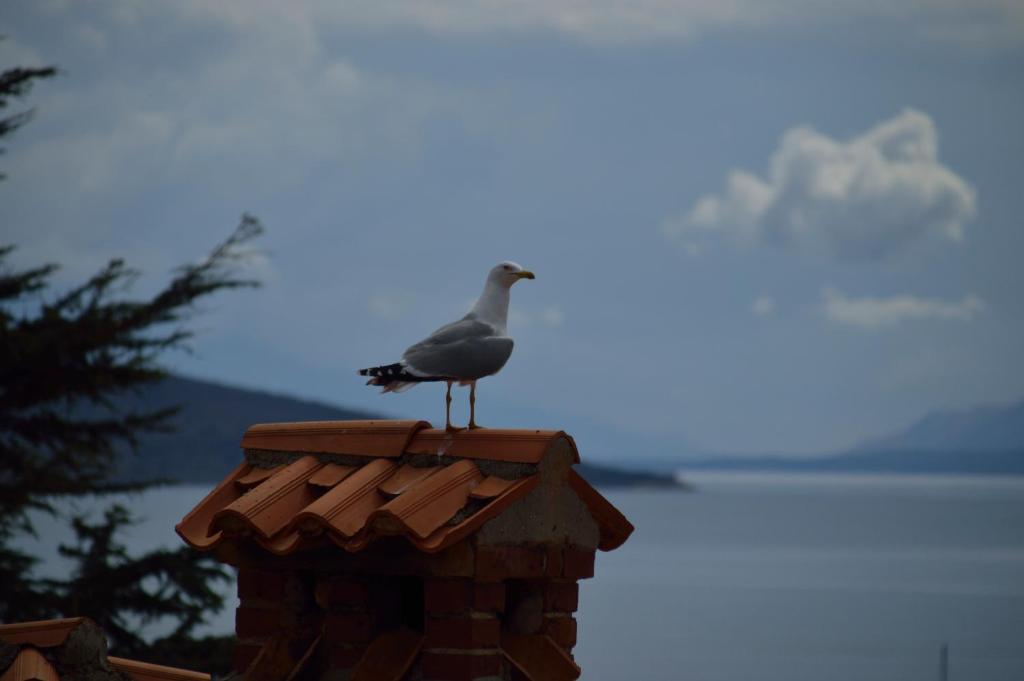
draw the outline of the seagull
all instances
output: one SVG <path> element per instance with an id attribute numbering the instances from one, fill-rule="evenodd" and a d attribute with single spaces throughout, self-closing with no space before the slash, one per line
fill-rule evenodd
<path id="1" fill-rule="evenodd" d="M 534 279 L 535 275 L 518 264 L 507 261 L 495 265 L 489 272 L 482 292 L 468 313 L 460 319 L 441 327 L 426 338 L 407 348 L 400 362 L 358 370 L 359 375 L 370 376 L 367 385 L 382 386 L 382 392 L 401 392 L 423 382 L 446 381 L 446 432 L 462 430 L 452 426 L 450 416 L 452 383 L 470 386 L 470 419 L 467 427 L 471 430 L 479 428 L 475 420 L 476 383 L 478 379 L 495 374 L 504 366 L 512 353 L 514 342 L 507 334 L 507 321 L 511 287 L 521 279 Z"/>

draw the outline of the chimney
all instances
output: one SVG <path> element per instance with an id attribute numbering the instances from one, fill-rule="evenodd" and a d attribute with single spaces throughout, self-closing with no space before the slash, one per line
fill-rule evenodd
<path id="1" fill-rule="evenodd" d="M 572 655 L 577 633 L 578 580 L 594 576 L 595 551 L 620 547 L 634 527 L 572 468 L 580 460 L 573 438 L 560 431 L 482 429 L 449 433 L 421 421 L 332 421 L 254 425 L 243 436 L 244 461 L 180 522 L 176 530 L 192 548 L 210 552 L 238 569 L 239 606 L 236 618 L 235 671 L 251 680 L 321 679 L 367 681 L 573 680 L 581 674 Z"/>

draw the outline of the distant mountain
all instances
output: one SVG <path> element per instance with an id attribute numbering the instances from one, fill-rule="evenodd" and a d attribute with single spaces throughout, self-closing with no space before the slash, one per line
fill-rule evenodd
<path id="1" fill-rule="evenodd" d="M 190 378 L 173 376 L 137 394 L 121 398 L 120 405 L 143 409 L 154 409 L 181 404 L 182 409 L 174 420 L 177 430 L 170 433 L 149 434 L 141 437 L 137 455 L 127 452 L 122 455 L 119 475 L 120 479 L 135 480 L 160 478 L 189 483 L 209 484 L 219 481 L 236 466 L 240 458 L 240 439 L 246 428 L 255 423 L 271 422 L 386 418 L 378 414 L 344 408 L 263 391 L 232 387 Z M 580 464 L 579 471 L 594 484 L 600 486 L 678 486 L 672 476 L 645 472 L 623 471 L 598 465 Z"/>
<path id="2" fill-rule="evenodd" d="M 173 376 L 143 390 L 140 394 L 122 398 L 120 404 L 142 409 L 155 409 L 177 405 L 183 408 L 174 418 L 175 432 L 144 435 L 140 440 L 138 454 L 124 454 L 119 476 L 128 479 L 166 478 L 184 482 L 207 483 L 218 482 L 237 465 L 240 455 L 240 441 L 245 429 L 254 423 L 307 420 L 362 419 L 381 418 L 378 414 L 336 407 L 316 402 L 255 390 L 237 388 L 189 378 Z"/>
<path id="3" fill-rule="evenodd" d="M 684 470 L 712 470 L 854 472 L 951 473 L 1024 475 L 1024 401 L 1007 406 L 999 407 L 980 407 L 968 410 L 936 412 L 926 416 L 906 429 L 882 438 L 867 441 L 843 453 L 813 458 L 798 458 L 779 455 L 765 456 L 709 458 L 683 463 Z"/>
<path id="4" fill-rule="evenodd" d="M 942 451 L 959 450 L 982 451 L 1003 451 L 1024 449 L 1024 400 L 1008 406 L 987 406 L 955 411 L 938 411 L 927 415 L 906 429 L 882 438 L 867 441 L 855 447 L 853 451 L 876 451 L 895 450 Z"/>
<path id="5" fill-rule="evenodd" d="M 704 471 L 823 472 L 834 473 L 924 473 L 937 474 L 1024 475 L 1024 449 L 1000 451 L 974 451 L 966 450 L 944 451 L 900 450 L 861 451 L 813 458 L 798 458 L 779 455 L 711 458 L 681 463 L 679 467 L 685 472 Z"/>

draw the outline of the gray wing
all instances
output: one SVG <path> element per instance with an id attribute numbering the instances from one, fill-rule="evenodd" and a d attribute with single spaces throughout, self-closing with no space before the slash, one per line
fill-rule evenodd
<path id="1" fill-rule="evenodd" d="M 450 324 L 443 326 L 425 339 L 408 348 L 403 355 L 403 361 L 409 370 L 419 375 L 446 377 L 462 380 L 472 380 L 496 373 L 503 367 L 511 354 L 514 344 L 511 338 L 500 335 L 492 325 L 467 317 Z"/>

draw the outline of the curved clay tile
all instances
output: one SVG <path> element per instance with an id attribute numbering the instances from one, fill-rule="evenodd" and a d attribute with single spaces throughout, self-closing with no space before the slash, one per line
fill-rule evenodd
<path id="1" fill-rule="evenodd" d="M 349 538 L 359 533 L 363 528 L 369 515 L 384 503 L 385 499 L 377 489 L 379 485 L 393 474 L 397 467 L 394 463 L 386 459 L 374 459 L 347 477 L 337 485 L 293 517 L 290 527 L 301 530 L 318 525 L 331 532 Z"/>
<path id="2" fill-rule="evenodd" d="M 349 466 L 331 463 L 327 463 L 321 469 L 317 471 L 308 479 L 308 483 L 317 487 L 332 488 L 353 472 L 357 470 L 358 466 Z"/>
<path id="3" fill-rule="evenodd" d="M 454 516 L 466 503 L 470 491 L 484 477 L 472 461 L 460 460 L 439 470 L 419 483 L 410 487 L 401 495 L 385 504 L 373 513 L 367 523 L 372 524 L 379 520 L 384 522 L 393 521 L 396 535 L 405 528 L 419 539 L 424 539 Z"/>
<path id="4" fill-rule="evenodd" d="M 418 430 L 431 427 L 428 422 L 411 420 L 365 420 L 361 421 L 321 421 L 257 424 L 250 427 L 243 436 L 241 446 L 246 449 L 257 449 L 278 451 L 345 454 L 393 458 L 401 457 L 409 441 Z"/>
<path id="5" fill-rule="evenodd" d="M 239 532 L 250 529 L 264 539 L 268 539 L 291 522 L 295 514 L 315 500 L 315 494 L 305 482 L 323 465 L 314 456 L 305 456 L 290 464 L 244 495 L 220 510 L 212 517 L 212 528 Z"/>
<path id="6" fill-rule="evenodd" d="M 540 482 L 540 476 L 536 474 L 513 482 L 498 496 L 461 522 L 440 528 L 433 533 L 423 541 L 412 541 L 418 548 L 427 553 L 433 553 L 441 550 L 465 538 L 480 528 L 483 524 L 499 515 L 512 503 L 522 498 L 537 486 Z"/>
<path id="7" fill-rule="evenodd" d="M 595 489 L 574 469 L 570 469 L 568 479 L 570 486 L 584 503 L 597 523 L 600 533 L 598 548 L 605 551 L 610 551 L 622 545 L 635 529 L 622 513 Z"/>
<path id="8" fill-rule="evenodd" d="M 406 464 L 402 466 L 390 477 L 378 486 L 378 490 L 382 493 L 390 497 L 394 497 L 404 492 L 411 486 L 416 484 L 437 471 L 440 467 L 418 467 Z"/>
<path id="9" fill-rule="evenodd" d="M 270 468 L 252 468 L 244 475 L 235 480 L 235 484 L 242 489 L 247 490 L 260 484 L 284 467 L 282 465 Z"/>
<path id="10" fill-rule="evenodd" d="M 574 440 L 563 431 L 512 429 L 486 429 L 482 428 L 451 433 L 443 430 L 425 429 L 417 432 L 407 447 L 407 451 L 412 454 L 446 455 L 454 457 L 534 464 L 539 463 L 547 451 L 559 440 L 565 440 L 572 450 L 574 462 L 579 462 L 579 456 Z"/>
<path id="11" fill-rule="evenodd" d="M 273 537 L 259 540 L 260 545 L 272 553 L 279 555 L 287 555 L 303 547 L 304 541 L 304 535 L 294 531 L 288 531 L 279 533 Z"/>
<path id="12" fill-rule="evenodd" d="M 220 531 L 211 531 L 211 521 L 216 513 L 240 497 L 243 492 L 234 482 L 252 470 L 249 464 L 242 462 L 229 475 L 200 502 L 176 525 L 175 530 L 183 540 L 195 549 L 208 550 L 214 547 L 223 538 Z"/>
<path id="13" fill-rule="evenodd" d="M 488 476 L 477 485 L 470 493 L 470 497 L 476 499 L 490 499 L 499 495 L 508 489 L 515 481 L 502 478 L 495 476 Z"/>

